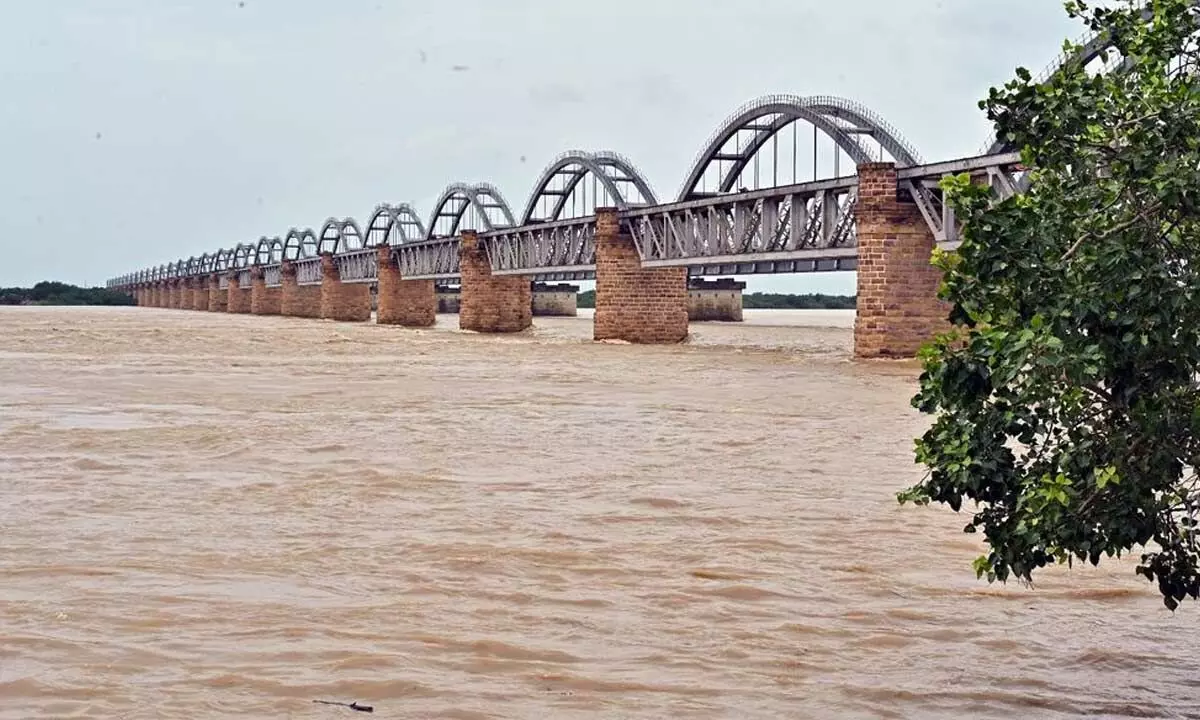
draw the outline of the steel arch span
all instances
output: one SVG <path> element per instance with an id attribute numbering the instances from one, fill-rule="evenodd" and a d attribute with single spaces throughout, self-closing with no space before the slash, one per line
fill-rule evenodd
<path id="1" fill-rule="evenodd" d="M 276 264 L 282 262 L 284 255 L 284 247 L 283 240 L 278 237 L 269 238 L 264 236 L 260 238 L 256 248 L 254 263 L 255 265 Z"/>
<path id="2" fill-rule="evenodd" d="M 316 257 L 319 253 L 319 242 L 316 234 L 310 227 L 302 230 L 295 228 L 290 228 L 284 239 L 284 260 L 295 260 Z"/>
<path id="3" fill-rule="evenodd" d="M 521 225 L 560 220 L 566 203 L 582 181 L 589 175 L 595 178 L 620 210 L 658 204 L 657 197 L 644 175 L 626 158 L 615 153 L 572 150 L 561 154 L 551 161 L 536 182 L 522 214 Z M 549 200 L 552 207 L 547 213 L 538 214 L 539 201 Z M 556 179 L 561 180 L 561 188 L 553 188 Z"/>
<path id="4" fill-rule="evenodd" d="M 453 183 L 446 188 L 437 202 L 428 224 L 425 239 L 456 236 L 459 232 L 461 221 L 468 210 L 472 210 L 476 219 L 481 223 L 481 227 L 475 229 L 485 232 L 516 226 L 514 216 L 509 205 L 497 188 L 485 183 L 478 183 L 473 185 L 462 183 Z M 439 220 L 445 221 L 439 229 Z"/>
<path id="5" fill-rule="evenodd" d="M 362 249 L 364 245 L 364 236 L 357 222 L 352 218 L 337 219 L 331 217 L 325 221 L 319 234 L 318 243 L 318 250 L 320 254 L 328 253 L 335 254 L 348 251 Z"/>
<path id="6" fill-rule="evenodd" d="M 380 245 L 396 245 L 423 240 L 427 234 L 426 227 L 412 206 L 404 202 L 398 205 L 382 204 L 375 209 L 366 227 L 365 246 L 376 247 Z"/>
<path id="7" fill-rule="evenodd" d="M 864 134 L 875 138 L 900 166 L 912 166 L 921 162 L 919 153 L 883 118 L 861 104 L 842 98 L 831 96 L 804 97 L 792 95 L 767 95 L 745 104 L 726 119 L 710 137 L 694 162 L 680 189 L 678 200 L 683 201 L 694 198 L 702 179 L 710 167 L 717 166 L 720 176 L 717 193 L 731 193 L 742 171 L 764 145 L 784 128 L 798 120 L 807 121 L 826 135 L 858 165 L 875 159 L 859 137 Z M 753 139 L 744 147 L 733 153 L 724 152 L 725 146 L 740 131 L 753 131 Z M 722 168 L 718 163 L 732 161 L 728 168 Z"/>

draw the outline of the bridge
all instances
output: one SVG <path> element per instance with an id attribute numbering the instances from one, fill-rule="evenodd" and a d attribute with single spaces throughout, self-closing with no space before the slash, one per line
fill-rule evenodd
<path id="1" fill-rule="evenodd" d="M 672 199 L 662 199 L 631 160 L 612 152 L 567 151 L 547 164 L 518 214 L 497 187 L 484 183 L 450 183 L 425 220 L 410 204 L 379 204 L 363 224 L 353 218 L 328 218 L 318 230 L 291 228 L 284 234 L 129 273 L 106 283 L 146 306 L 364 321 L 372 316 L 372 289 L 377 289 L 376 323 L 421 327 L 435 323 L 438 284 L 460 284 L 460 328 L 481 332 L 517 332 L 532 325 L 532 282 L 589 279 L 596 280 L 595 338 L 645 343 L 679 342 L 688 335 L 687 288 L 690 277 L 857 270 L 856 356 L 910 356 L 946 322 L 946 310 L 936 296 L 941 274 L 928 263 L 932 247 L 957 248 L 960 227 L 937 185 L 946 175 L 968 173 L 1002 199 L 1020 191 L 1028 179 L 1017 154 L 994 139 L 976 156 L 929 163 L 881 116 L 855 101 L 829 96 L 776 95 L 760 98 L 734 111 L 705 142 Z M 811 177 L 800 166 L 800 127 L 812 136 Z M 1100 57 L 1108 43 L 1093 38 L 1082 45 L 1085 63 Z M 820 141 L 832 146 L 824 158 L 833 171 L 819 173 Z M 853 165 L 853 174 L 841 172 L 842 157 Z"/>

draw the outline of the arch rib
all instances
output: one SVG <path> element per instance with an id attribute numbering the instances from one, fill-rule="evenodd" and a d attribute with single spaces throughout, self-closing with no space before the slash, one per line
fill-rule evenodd
<path id="1" fill-rule="evenodd" d="M 364 243 L 370 247 L 386 244 L 401 244 L 421 240 L 426 237 L 426 227 L 412 206 L 406 203 L 396 205 L 384 204 L 377 206 L 368 223 Z M 391 242 L 392 237 L 397 237 L 400 242 Z"/>
<path id="2" fill-rule="evenodd" d="M 522 214 L 522 225 L 537 221 L 551 221 L 560 219 L 567 200 L 582 180 L 589 174 L 596 178 L 616 204 L 622 210 L 637 206 L 658 204 L 656 195 L 642 173 L 627 159 L 615 153 L 605 152 L 592 153 L 575 149 L 559 155 L 546 168 L 537 181 Z M 547 197 L 556 197 L 553 208 L 547 217 L 534 218 L 539 201 Z M 566 176 L 567 180 L 564 188 L 551 191 L 550 186 L 554 178 Z M 627 197 L 627 192 L 619 186 L 623 183 L 632 185 L 639 197 L 635 198 Z"/>
<path id="3" fill-rule="evenodd" d="M 755 131 L 754 139 L 739 152 L 732 166 L 723 175 L 718 186 L 720 192 L 730 192 L 744 168 L 768 140 L 789 124 L 797 120 L 807 121 L 829 137 L 858 164 L 873 160 L 868 149 L 856 135 L 869 134 L 902 165 L 911 165 L 920 163 L 919 155 L 892 126 L 866 107 L 852 101 L 831 96 L 803 97 L 791 95 L 772 95 L 759 98 L 739 108 L 710 136 L 685 179 L 678 196 L 679 201 L 693 196 L 706 171 L 717 159 L 727 142 L 741 130 L 751 129 Z M 755 121 L 774 115 L 768 126 L 755 125 Z"/>
<path id="4" fill-rule="evenodd" d="M 427 226 L 425 239 L 454 236 L 459 232 L 462 219 L 468 209 L 474 209 L 482 225 L 478 230 L 489 232 L 499 228 L 514 227 L 516 223 L 510 207 L 498 189 L 486 183 L 478 183 L 473 185 L 462 183 L 453 183 L 445 189 L 436 204 Z M 451 222 L 449 233 L 444 235 L 438 235 L 438 219 L 450 218 Z M 500 217 L 497 221 L 493 219 L 492 213 L 499 213 Z"/>

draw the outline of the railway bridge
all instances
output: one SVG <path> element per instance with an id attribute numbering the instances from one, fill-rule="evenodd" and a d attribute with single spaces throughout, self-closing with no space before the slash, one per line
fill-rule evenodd
<path id="1" fill-rule="evenodd" d="M 681 342 L 688 334 L 688 278 L 835 271 L 857 271 L 856 356 L 907 358 L 946 323 L 947 310 L 936 297 L 941 273 L 929 263 L 933 247 L 957 248 L 960 226 L 937 185 L 946 175 L 968 173 L 1002 200 L 1025 187 L 1027 172 L 1012 149 L 992 140 L 976 156 L 927 163 L 899 131 L 867 107 L 841 97 L 776 95 L 759 98 L 734 111 L 704 143 L 674 196 L 663 198 L 630 160 L 614 152 L 567 151 L 549 162 L 518 212 L 495 186 L 484 183 L 450 183 L 425 218 L 407 203 L 377 205 L 364 223 L 352 218 L 328 218 L 318 230 L 291 228 L 284 234 L 133 272 L 107 282 L 145 306 L 363 321 L 419 327 L 435 323 L 439 284 L 460 284 L 459 326 L 488 333 L 519 332 L 532 324 L 532 283 L 593 278 L 596 284 L 594 338 L 646 343 Z M 1103 38 L 1091 38 L 1072 59 L 1092 62 L 1109 46 Z M 1041 74 L 1048 78 L 1067 58 L 1060 58 Z"/>

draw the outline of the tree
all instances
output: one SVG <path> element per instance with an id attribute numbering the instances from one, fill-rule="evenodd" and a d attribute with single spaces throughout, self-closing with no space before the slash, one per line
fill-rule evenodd
<path id="1" fill-rule="evenodd" d="M 1200 103 L 1195 0 L 1152 0 L 1145 6 L 1128 1 L 1106 10 L 1075 0 L 1065 3 L 1069 14 L 1109 37 L 1123 64 L 1119 71 L 1091 72 L 1076 60 L 1041 84 L 1020 68 L 1016 79 L 991 93 L 980 105 L 1031 170 L 1029 191 L 999 203 L 963 176 L 944 183 L 944 194 L 964 223 L 961 247 L 954 253 L 935 253 L 935 262 L 946 274 L 940 296 L 949 303 L 952 329 L 922 351 L 924 368 L 913 406 L 934 416 L 932 426 L 916 443 L 916 460 L 929 468 L 922 482 L 898 495 L 901 502 L 942 503 L 957 511 L 968 502 L 974 507 L 966 532 L 982 532 L 989 547 L 974 569 L 989 580 L 1032 582 L 1033 572 L 1051 563 L 1092 562 L 1142 548 L 1137 573 L 1156 583 L 1168 609 L 1200 594 L 1197 467 L 1200 463 Z"/>

